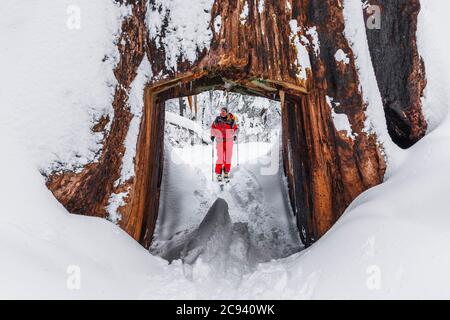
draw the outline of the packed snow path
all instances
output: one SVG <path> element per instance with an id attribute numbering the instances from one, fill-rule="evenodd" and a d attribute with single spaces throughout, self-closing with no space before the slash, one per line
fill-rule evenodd
<path id="1" fill-rule="evenodd" d="M 240 166 L 238 167 L 234 156 L 231 182 L 221 190 L 217 181 L 212 181 L 211 168 L 211 146 L 199 145 L 186 147 L 182 149 L 166 146 L 165 166 L 161 194 L 160 211 L 151 252 L 161 256 L 170 261 L 182 259 L 186 265 L 205 263 L 215 271 L 239 277 L 243 274 L 252 271 L 258 263 L 286 257 L 302 249 L 294 218 L 287 203 L 286 189 L 279 166 L 279 159 L 275 156 L 276 168 L 271 174 L 264 174 L 263 165 L 268 163 L 272 152 L 280 152 L 269 143 L 248 143 L 240 145 Z M 185 276 L 190 276 L 189 268 L 185 266 Z"/>

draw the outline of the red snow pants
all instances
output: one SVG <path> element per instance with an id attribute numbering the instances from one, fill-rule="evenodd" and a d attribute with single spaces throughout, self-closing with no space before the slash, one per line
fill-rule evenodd
<path id="1" fill-rule="evenodd" d="M 217 159 L 215 169 L 215 173 L 217 174 L 221 174 L 222 172 L 222 168 L 224 168 L 224 173 L 229 173 L 231 168 L 231 164 L 233 149 L 233 141 L 232 139 L 228 139 L 225 141 L 217 142 L 216 145 L 217 155 Z"/>

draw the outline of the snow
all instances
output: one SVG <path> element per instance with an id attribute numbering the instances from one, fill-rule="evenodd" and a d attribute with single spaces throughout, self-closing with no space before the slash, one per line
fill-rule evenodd
<path id="1" fill-rule="evenodd" d="M 57 3 L 47 0 L 38 3 L 34 1 L 3 1 L 1 6 L 0 37 L 3 44 L 0 49 L 2 77 L 0 79 L 2 107 L 2 115 L 0 121 L 0 130 L 12 127 L 16 128 L 9 135 L 13 134 L 22 143 L 28 152 L 27 156 L 44 171 L 51 160 L 57 160 L 66 167 L 77 168 L 95 158 L 103 134 L 92 134 L 89 127 L 93 125 L 93 120 L 112 112 L 111 98 L 115 83 L 112 71 L 116 58 L 116 53 L 113 41 L 120 25 L 119 18 L 126 13 L 109 1 L 80 1 L 76 7 L 71 1 L 61 1 Z M 72 17 L 73 8 L 79 8 L 80 25 L 71 23 L 69 29 L 66 24 Z M 106 53 L 108 60 L 101 64 Z M 25 119 L 21 119 L 24 114 L 28 115 Z M 26 40 L 26 51 L 23 46 Z M 78 132 L 75 137 L 72 132 Z"/>
<path id="2" fill-rule="evenodd" d="M 249 12 L 249 8 L 247 0 L 246 2 L 245 0 L 244 5 L 242 11 L 240 15 L 240 20 L 241 24 L 245 24 L 247 20 Z"/>
<path id="3" fill-rule="evenodd" d="M 271 235 L 267 227 L 274 225 L 281 230 L 290 230 L 289 209 L 282 209 L 282 180 L 276 175 L 263 175 L 260 170 L 265 161 L 257 160 L 272 148 L 270 144 L 259 144 L 258 151 L 242 152 L 242 164 L 234 173 L 235 195 L 228 189 L 222 195 L 228 206 L 219 204 L 206 221 L 208 211 L 219 192 L 210 182 L 209 166 L 172 163 L 165 177 L 166 195 L 182 195 L 178 208 L 191 208 L 193 213 L 177 209 L 177 203 L 164 202 L 173 205 L 164 215 L 169 223 L 157 230 L 161 241 L 169 241 L 170 232 L 188 230 L 178 235 L 178 243 L 189 249 L 186 254 L 200 247 L 203 253 L 184 265 L 181 258 L 170 263 L 155 255 L 150 254 L 118 227 L 107 220 L 68 214 L 47 189 L 39 170 L 47 168 L 58 157 L 64 165 L 77 167 L 95 158 L 100 137 L 90 132 L 92 120 L 104 114 L 112 115 L 111 98 L 115 82 L 111 71 L 116 61 L 113 41 L 120 25 L 120 16 L 127 14 L 127 7 L 119 8 L 111 0 L 79 1 L 81 24 L 79 29 L 67 29 L 65 15 L 72 1 L 3 1 L 0 7 L 0 40 L 9 45 L 0 47 L 0 298 L 297 299 L 355 298 L 359 299 L 427 298 L 450 298 L 450 256 L 446 245 L 450 242 L 450 120 L 447 88 L 450 62 L 446 59 L 447 1 L 422 1 L 423 11 L 418 26 L 420 52 L 427 70 L 428 87 L 424 99 L 427 118 L 431 124 L 428 135 L 408 150 L 395 149 L 387 134 L 380 97 L 369 58 L 360 0 L 344 0 L 346 30 L 344 31 L 355 53 L 364 98 L 367 103 L 368 130 L 374 130 L 381 139 L 389 157 L 390 173 L 384 183 L 361 194 L 327 234 L 311 247 L 294 254 L 288 250 L 281 254 L 269 248 L 289 248 L 288 233 L 279 242 L 265 241 L 270 237 L 256 243 L 249 241 L 258 229 L 265 237 Z M 268 248 L 264 258 L 247 259 L 247 249 Z M 201 146 L 166 154 L 183 158 L 188 153 L 201 154 Z M 206 243 L 186 241 L 193 230 L 207 239 Z M 168 183 L 181 176 L 191 183 L 184 185 Z M 220 246 L 222 239 L 233 242 L 230 246 Z M 212 230 L 205 221 L 215 222 L 217 227 Z M 210 150 L 205 146 L 206 158 L 210 159 Z M 80 281 L 70 281 L 79 273 Z M 109 58 L 102 64 L 105 52 Z"/>
<path id="4" fill-rule="evenodd" d="M 258 10 L 259 14 L 262 14 L 264 10 L 264 0 L 258 0 Z"/>
<path id="5" fill-rule="evenodd" d="M 344 64 L 349 64 L 350 60 L 346 53 L 341 49 L 337 50 L 334 57 L 337 62 L 342 62 Z"/>
<path id="6" fill-rule="evenodd" d="M 214 20 L 214 29 L 216 33 L 220 33 L 222 22 L 221 16 L 219 15 L 218 14 Z"/>
<path id="7" fill-rule="evenodd" d="M 144 95 L 144 89 L 146 84 L 152 76 L 151 67 L 146 55 L 145 55 L 138 69 L 136 77 L 132 83 L 129 95 L 129 107 L 133 117 L 125 140 L 125 151 L 121 168 L 121 175 L 119 179 L 116 183 L 117 186 L 135 176 L 134 167 L 134 156 L 136 153 L 137 142 L 142 115 L 144 103 L 143 99 Z"/>
<path id="8" fill-rule="evenodd" d="M 210 260 L 214 259 L 221 262 L 225 260 L 225 255 L 217 260 L 217 245 L 221 246 L 222 252 L 229 249 L 229 242 L 232 241 L 232 226 L 227 203 L 224 199 L 218 198 L 212 205 L 197 229 L 193 233 L 191 239 L 187 242 L 183 248 L 182 257 L 184 262 L 188 264 L 193 264 L 196 259 L 201 255 L 204 256 L 208 249 L 213 249 L 213 251 L 207 254 L 213 256 Z M 212 248 L 207 246 L 212 242 L 215 242 Z"/>
<path id="9" fill-rule="evenodd" d="M 288 1 L 286 3 L 286 9 L 289 11 L 293 10 L 292 9 L 291 3 Z"/>
<path id="10" fill-rule="evenodd" d="M 287 205 L 284 183 L 280 176 L 279 144 L 255 142 L 240 144 L 239 167 L 237 166 L 236 145 L 234 150 L 232 176 L 231 182 L 221 191 L 216 181 L 212 182 L 211 161 L 211 146 L 198 145 L 175 149 L 166 144 L 165 170 L 161 190 L 161 206 L 151 252 L 161 256 L 170 261 L 181 259 L 185 262 L 184 267 L 185 276 L 196 283 L 195 274 L 201 275 L 201 285 L 215 292 L 218 282 L 227 279 L 223 286 L 236 287 L 245 275 L 257 268 L 258 263 L 288 256 L 303 249 L 292 213 Z M 269 171 L 271 165 L 270 160 L 276 164 L 276 168 Z"/>
<path id="11" fill-rule="evenodd" d="M 221 107 L 227 105 L 231 113 L 237 116 L 237 120 L 240 128 L 239 133 L 242 142 L 255 141 L 269 141 L 271 132 L 279 129 L 280 121 L 281 107 L 279 102 L 260 97 L 247 96 L 231 92 L 225 95 L 224 91 L 212 90 L 213 91 L 204 92 L 197 95 L 198 113 L 196 116 L 194 110 L 187 108 L 184 113 L 184 117 L 179 116 L 179 99 L 173 99 L 166 101 L 166 121 L 175 125 L 171 126 L 166 126 L 165 133 L 170 138 L 170 142 L 175 146 L 185 143 L 191 143 L 196 141 L 199 137 L 203 137 L 203 141 L 209 141 L 210 133 L 210 125 L 220 111 Z M 194 135 L 180 128 L 186 128 L 197 134 Z"/>
<path id="12" fill-rule="evenodd" d="M 450 44 L 444 40 L 448 38 L 447 27 L 442 25 L 444 21 L 448 18 L 448 13 L 450 9 L 450 2 L 443 0 L 436 0 L 432 1 L 421 1 L 421 9 L 418 19 L 418 29 L 417 33 L 419 54 L 423 57 L 426 68 L 427 85 L 425 89 L 423 103 L 423 108 L 428 127 L 429 132 L 435 129 L 445 117 L 448 111 L 448 102 L 450 98 L 448 91 L 450 84 L 450 78 L 445 76 L 450 74 L 450 65 L 448 62 L 448 54 L 450 51 Z"/>
<path id="13" fill-rule="evenodd" d="M 139 284 L 148 274 L 164 272 L 165 262 L 150 255 L 124 232 L 106 220 L 70 215 L 66 211 L 54 198 L 52 194 L 44 187 L 44 179 L 26 156 L 26 152 L 19 147 L 14 139 L 6 136 L 1 142 L 1 146 L 11 151 L 0 156 L 0 170 L 3 181 L 9 182 L 0 186 L 0 194 L 9 196 L 1 197 L 0 231 L 0 250 L 2 258 L 0 277 L 1 288 L 0 298 L 46 298 L 57 297 L 61 298 L 128 297 L 138 297 L 145 288 L 139 289 Z M 70 290 L 66 284 L 69 279 L 67 271 L 72 266 L 79 266 L 81 273 L 81 290 Z M 121 270 L 129 270 L 128 275 L 120 275 Z"/>
<path id="14" fill-rule="evenodd" d="M 197 58 L 197 52 L 209 47 L 213 36 L 211 28 L 209 26 L 211 18 L 211 9 L 215 0 L 158 0 L 153 3 L 149 1 L 147 11 L 147 24 L 151 38 L 156 40 L 156 44 L 159 45 L 161 40 L 164 51 L 166 55 L 166 67 L 177 72 L 177 61 L 181 57 L 193 64 Z M 168 25 L 163 29 L 163 22 L 168 13 Z M 162 31 L 165 35 L 162 41 L 160 37 Z"/>
<path id="15" fill-rule="evenodd" d="M 118 209 L 126 204 L 125 199 L 128 195 L 128 192 L 122 192 L 117 194 L 115 193 L 111 194 L 110 198 L 108 202 L 108 207 L 107 205 L 106 210 L 108 213 L 108 220 L 116 224 L 121 220 L 121 216 L 119 212 L 118 213 Z"/>
<path id="16" fill-rule="evenodd" d="M 300 42 L 299 34 L 300 30 L 297 20 L 293 19 L 289 22 L 291 32 L 290 34 L 290 38 L 294 46 L 297 53 L 297 57 L 295 62 L 299 70 L 297 74 L 298 78 L 302 80 L 307 80 L 307 74 L 306 69 L 311 69 L 311 65 L 309 57 L 309 53 L 306 46 L 309 42 L 307 38 L 303 36 Z"/>
<path id="17" fill-rule="evenodd" d="M 337 131 L 346 131 L 346 136 L 354 138 L 349 120 L 347 115 L 342 113 L 343 114 L 336 113 L 334 109 L 334 105 L 339 103 L 337 103 L 333 102 L 333 98 L 326 96 L 326 99 L 327 103 L 331 110 L 333 122 L 335 127 Z"/>
<path id="18" fill-rule="evenodd" d="M 316 57 L 317 56 L 320 54 L 320 43 L 317 31 L 317 27 L 314 26 L 307 29 L 306 34 L 310 36 L 312 39 L 312 40 L 313 51 Z"/>
<path id="19" fill-rule="evenodd" d="M 204 130 L 199 123 L 193 121 L 172 112 L 167 111 L 165 114 L 165 118 L 166 122 L 167 122 L 174 125 L 180 126 L 185 129 L 190 130 L 195 133 L 200 137 L 201 137 L 203 141 L 209 141 L 210 139 L 210 134 L 209 130 Z"/>

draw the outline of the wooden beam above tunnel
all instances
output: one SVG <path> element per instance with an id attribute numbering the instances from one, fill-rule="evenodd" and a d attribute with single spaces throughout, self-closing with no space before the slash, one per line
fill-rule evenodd
<path id="1" fill-rule="evenodd" d="M 255 76 L 246 75 L 244 71 L 234 67 L 229 70 L 221 68 L 221 71 L 216 70 L 209 72 L 205 69 L 198 71 L 191 71 L 178 75 L 174 78 L 158 81 L 148 86 L 146 90 L 156 94 L 160 94 L 167 99 L 171 96 L 188 96 L 193 95 L 210 90 L 219 90 L 239 92 L 239 93 L 264 97 L 271 99 L 279 100 L 279 91 L 281 90 L 296 95 L 309 93 L 305 86 L 277 80 L 265 79 Z M 171 90 L 177 93 L 166 94 Z"/>

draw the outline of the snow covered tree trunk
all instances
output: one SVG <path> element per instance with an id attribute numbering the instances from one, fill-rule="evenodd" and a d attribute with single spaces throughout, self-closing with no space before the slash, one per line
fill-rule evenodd
<path id="1" fill-rule="evenodd" d="M 132 14 L 124 20 L 118 46 L 121 59 L 114 72 L 118 81 L 114 103 L 114 118 L 110 119 L 111 127 L 106 136 L 100 161 L 88 165 L 80 172 L 58 172 L 48 178 L 48 186 L 59 200 L 71 213 L 108 217 L 107 207 L 115 197 L 122 195 L 117 209 L 121 216 L 120 226 L 146 247 L 150 246 L 158 214 L 160 185 L 163 166 L 164 102 L 168 99 L 194 95 L 207 90 L 221 89 L 280 100 L 282 105 L 284 166 L 288 179 L 290 198 L 304 242 L 309 245 L 324 234 L 334 223 L 353 199 L 365 190 L 382 182 L 385 169 L 385 161 L 382 148 L 374 131 L 370 130 L 366 115 L 367 105 L 362 96 L 359 77 L 353 50 L 344 34 L 345 24 L 342 1 L 334 0 L 313 1 L 226 0 L 185 1 L 174 7 L 172 0 L 132 1 Z M 125 181 L 121 180 L 120 171 L 123 164 L 124 142 L 132 117 L 127 105 L 129 88 L 145 55 L 151 67 L 152 77 L 145 90 L 144 107 L 135 156 L 135 176 Z M 408 136 L 409 141 L 416 141 L 423 133 L 425 124 L 419 116 L 420 108 L 416 95 L 421 92 L 420 87 L 409 88 L 411 103 L 401 104 L 401 108 L 410 109 L 398 120 L 390 111 L 385 114 L 393 136 Z M 393 69 L 407 78 L 417 75 L 417 53 L 413 48 L 415 23 L 411 23 L 408 28 L 399 30 L 400 37 L 407 36 L 412 45 L 399 53 L 412 54 L 412 68 L 398 70 L 389 60 L 385 70 L 380 66 L 376 76 L 385 101 L 385 108 L 389 109 L 387 94 L 392 86 L 400 94 L 403 87 L 385 83 Z M 368 36 L 372 52 L 386 44 Z M 374 54 L 376 63 L 385 63 L 383 56 Z M 400 14 L 401 7 L 393 6 L 389 12 Z M 410 123 L 409 130 L 404 131 L 402 125 L 407 119 Z M 98 130 L 106 128 L 106 121 Z"/>
<path id="2" fill-rule="evenodd" d="M 113 103 L 114 113 L 114 119 L 103 119 L 92 130 L 98 132 L 105 132 L 105 138 L 103 144 L 102 154 L 99 160 L 88 165 L 80 172 L 58 172 L 50 176 L 47 182 L 49 188 L 60 202 L 72 213 L 103 217 L 108 217 L 107 207 L 112 196 L 128 191 L 128 184 L 134 180 L 116 185 L 120 178 L 123 156 L 125 152 L 124 143 L 132 117 L 128 104 L 128 94 L 132 82 L 136 77 L 138 68 L 145 55 L 147 36 L 147 28 L 145 24 L 145 18 L 146 8 L 145 1 L 136 1 L 132 8 L 132 14 L 125 18 L 122 24 L 122 32 L 117 40 L 117 47 L 120 55 L 120 59 L 114 71 L 118 83 L 116 87 Z M 110 130 L 106 129 L 110 123 Z M 125 201 L 130 200 L 129 196 Z"/>

